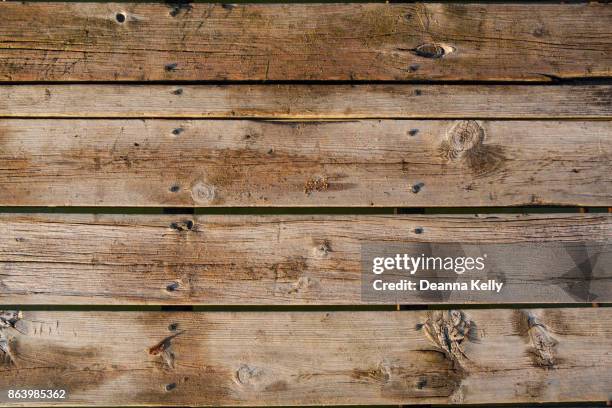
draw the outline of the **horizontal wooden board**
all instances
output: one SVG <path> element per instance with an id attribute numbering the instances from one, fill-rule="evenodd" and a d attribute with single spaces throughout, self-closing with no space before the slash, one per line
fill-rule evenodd
<path id="1" fill-rule="evenodd" d="M 364 120 L 324 122 L 301 122 L 228 120 L 130 120 L 6 119 L 0 121 L 0 205 L 35 206 L 386 206 L 394 207 L 427 206 L 497 206 L 543 204 L 607 206 L 612 205 L 612 121 L 570 121 Z"/>
<path id="2" fill-rule="evenodd" d="M 608 400 L 612 381 L 612 355 L 609 350 L 612 333 L 612 308 L 575 309 L 367 312 L 309 312 L 189 313 L 127 312 L 25 312 L 11 319 L 12 326 L 0 329 L 10 356 L 5 352 L 0 377 L 3 405 L 186 406 L 254 406 L 269 405 L 502 403 L 604 401 Z M 64 389 L 68 394 L 66 400 L 44 401 L 5 401 L 6 389 Z"/>
<path id="3" fill-rule="evenodd" d="M 114 118 L 235 118 L 317 119 L 406 118 L 497 118 L 542 119 L 559 118 L 612 118 L 612 85 L 557 86 L 535 85 L 428 85 L 424 84 L 346 85 L 149 85 L 96 85 L 73 84 L 49 85 L 8 85 L 0 87 L 0 117 L 53 117 Z"/>
<path id="4" fill-rule="evenodd" d="M 609 29 L 612 18 L 612 5 L 592 2 L 587 4 L 283 4 L 247 5 L 193 4 L 182 2 L 164 4 L 118 3 L 7 2 L 0 5 L 3 22 L 0 34 L 0 81 L 210 80 L 517 80 L 540 81 L 563 78 L 612 76 L 612 34 Z"/>
<path id="5" fill-rule="evenodd" d="M 440 216 L 270 216 L 172 215 L 6 214 L 0 214 L 0 304 L 151 304 L 278 305 L 392 303 L 384 299 L 371 302 L 361 297 L 361 259 L 363 246 L 381 242 L 391 246 L 418 242 L 441 243 L 517 243 L 610 241 L 612 237 L 612 214 Z M 534 258 L 533 265 L 517 260 L 515 269 L 506 273 L 505 279 L 508 290 L 493 298 L 492 303 L 601 302 L 612 301 L 612 270 L 571 275 L 554 262 L 544 269 Z M 463 303 L 467 299 L 461 292 L 447 297 L 417 297 L 409 303 Z M 479 302 L 477 296 L 467 302 Z"/>

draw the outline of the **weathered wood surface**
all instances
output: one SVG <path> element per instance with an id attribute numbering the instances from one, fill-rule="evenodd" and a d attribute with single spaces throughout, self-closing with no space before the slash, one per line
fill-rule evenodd
<path id="1" fill-rule="evenodd" d="M 428 85 L 424 84 L 344 85 L 173 85 L 96 85 L 72 84 L 48 85 L 7 85 L 0 87 L 0 117 L 50 117 L 125 118 L 236 118 L 315 119 L 410 118 L 461 118 L 465 119 L 484 118 L 550 119 L 555 118 L 612 118 L 612 85 L 555 86 L 545 85 Z"/>
<path id="2" fill-rule="evenodd" d="M 0 214 L 0 304 L 188 304 L 233 305 L 364 304 L 361 293 L 361 254 L 364 245 L 381 242 L 391 245 L 413 242 L 490 243 L 523 243 L 585 241 L 609 241 L 612 237 L 612 214 L 443 216 L 271 216 L 173 215 Z M 580 277 L 580 282 L 567 277 L 568 270 L 555 267 L 541 268 L 534 258 L 532 267 L 516 260 L 516 268 L 504 278 L 509 291 L 496 297 L 494 302 L 503 303 L 587 302 L 574 287 L 582 285 L 601 302 L 609 301 L 612 293 L 612 270 Z M 409 303 L 461 303 L 461 293 L 446 299 L 423 297 Z"/>
<path id="3" fill-rule="evenodd" d="M 197 80 L 513 80 L 546 81 L 556 78 L 612 76 L 612 33 L 608 30 L 612 19 L 612 5 L 599 3 L 579 4 L 277 4 L 256 5 L 109 3 L 70 3 L 6 2 L 1 4 L 2 26 L 0 33 L 0 81 Z"/>
<path id="4" fill-rule="evenodd" d="M 7 119 L 0 121 L 0 205 L 99 206 L 490 206 L 546 204 L 609 206 L 612 202 L 612 121 L 448 121 L 378 120 L 319 122 L 196 120 L 43 120 Z"/>
<path id="5" fill-rule="evenodd" d="M 68 396 L 65 401 L 23 402 L 11 401 L 9 405 L 93 405 L 97 406 L 300 405 L 338 404 L 493 403 L 607 401 L 612 381 L 612 356 L 609 349 L 612 332 L 612 308 L 586 309 L 492 310 L 420 312 L 328 312 L 174 313 L 140 312 L 25 312 L 11 320 L 15 326 L 0 329 L 9 346 L 1 369 L 0 389 L 5 397 L 7 389 L 66 389 Z"/>

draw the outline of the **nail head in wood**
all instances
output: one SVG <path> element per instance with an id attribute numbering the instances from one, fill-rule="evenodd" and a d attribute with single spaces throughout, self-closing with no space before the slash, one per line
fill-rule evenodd
<path id="1" fill-rule="evenodd" d="M 170 292 L 176 291 L 179 287 L 180 286 L 178 282 L 172 282 L 166 286 L 166 290 Z"/>

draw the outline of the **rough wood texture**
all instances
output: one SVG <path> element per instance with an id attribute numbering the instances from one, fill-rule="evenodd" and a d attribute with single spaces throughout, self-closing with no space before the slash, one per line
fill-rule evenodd
<path id="1" fill-rule="evenodd" d="M 362 246 L 374 242 L 384 242 L 390 245 L 411 242 L 500 243 L 518 243 L 584 241 L 610 241 L 612 234 L 612 214 L 505 216 L 220 216 L 203 215 L 196 216 L 17 214 L 0 214 L 0 304 L 194 304 L 229 305 L 362 304 L 360 275 Z M 498 303 L 538 302 L 586 302 L 590 300 L 577 296 L 571 286 L 580 283 L 563 278 L 566 270 L 551 269 L 541 270 L 535 265 L 518 268 L 505 279 L 513 290 L 496 298 Z M 599 301 L 609 301 L 612 293 L 612 273 L 609 269 L 603 274 L 580 280 Z M 445 300 L 422 298 L 410 303 L 458 303 L 459 295 Z M 539 293 L 535 297 L 529 286 L 537 286 Z"/>
<path id="2" fill-rule="evenodd" d="M 98 3 L 64 3 L 6 2 L 1 4 L 2 26 L 0 33 L 0 81 L 196 80 L 548 80 L 556 78 L 612 76 L 612 35 L 609 29 L 612 18 L 612 6 L 598 3 L 580 4 L 276 4 L 257 5 Z"/>
<path id="3" fill-rule="evenodd" d="M 236 406 L 271 405 L 464 403 L 468 404 L 583 401 L 607 401 L 612 381 L 612 356 L 609 349 L 612 332 L 612 308 L 585 309 L 491 310 L 420 312 L 176 313 L 138 312 L 24 312 L 0 332 L 7 340 L 9 353 L 1 368 L 0 389 L 66 389 L 68 400 L 51 402 L 11 402 L 7 405 L 69 405 L 121 406 L 144 405 L 167 406 L 229 405 Z"/>
<path id="4" fill-rule="evenodd" d="M 0 87 L 0 117 L 53 117 L 122 118 L 262 118 L 295 119 L 424 118 L 497 118 L 544 118 L 612 118 L 612 85 L 559 86 L 521 85 L 493 85 L 485 86 L 459 85 L 409 85 L 405 84 L 365 85 L 177 85 L 173 86 L 161 85 L 48 85 L 8 85 Z"/>
<path id="5" fill-rule="evenodd" d="M 538 204 L 609 206 L 612 202 L 612 121 L 448 121 L 376 120 L 321 122 L 286 122 L 206 120 L 37 120 L 7 119 L 0 122 L 0 205 L 101 206 L 433 206 L 496 206 Z"/>

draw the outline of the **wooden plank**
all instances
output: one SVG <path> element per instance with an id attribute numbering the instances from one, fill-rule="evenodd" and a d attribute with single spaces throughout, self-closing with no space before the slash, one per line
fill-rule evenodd
<path id="1" fill-rule="evenodd" d="M 572 309 L 370 312 L 276 312 L 222 313 L 94 312 L 25 312 L 11 320 L 15 326 L 1 329 L 9 345 L 10 357 L 5 356 L 0 383 L 4 398 L 7 389 L 65 389 L 68 396 L 65 400 L 45 401 L 3 401 L 3 405 L 184 406 L 252 406 L 268 405 L 508 403 L 604 401 L 608 399 L 612 380 L 612 356 L 609 351 L 612 332 L 612 309 L 608 308 Z"/>
<path id="2" fill-rule="evenodd" d="M 296 4 L 232 5 L 179 3 L 159 4 L 135 3 L 90 3 L 6 2 L 0 6 L 3 22 L 0 38 L 0 79 L 6 81 L 211 80 L 518 80 L 539 81 L 563 78 L 612 76 L 612 35 L 608 28 L 612 20 L 612 6 L 593 2 L 588 4 Z"/>
<path id="3" fill-rule="evenodd" d="M 24 206 L 377 206 L 403 207 L 416 206 L 497 206 L 543 204 L 609 206 L 612 200 L 612 121 L 444 121 L 381 120 L 310 122 L 198 120 L 41 120 L 7 119 L 0 122 L 0 204 Z"/>
<path id="4" fill-rule="evenodd" d="M 612 118 L 612 85 L 554 86 L 528 85 L 428 85 L 424 84 L 346 85 L 150 85 L 90 85 L 76 84 L 50 85 L 8 85 L 0 87 L 0 117 L 26 117 L 147 118 L 161 117 L 170 118 L 262 118 L 289 119 L 444 118 L 496 118 L 543 119 L 560 118 L 569 119 Z"/>
<path id="5" fill-rule="evenodd" d="M 151 304 L 276 305 L 398 303 L 386 300 L 363 300 L 361 290 L 361 258 L 364 246 L 374 243 L 399 246 L 418 242 L 441 243 L 533 244 L 543 242 L 569 242 L 610 241 L 612 237 L 612 214 L 586 214 L 471 216 L 366 216 L 346 215 L 324 216 L 119 215 L 61 214 L 5 214 L 0 214 L 0 304 Z M 507 290 L 493 297 L 492 303 L 590 302 L 594 297 L 599 302 L 612 302 L 612 270 L 584 273 L 579 281 L 566 280 L 568 270 L 550 262 L 543 264 L 534 258 L 532 263 L 516 261 L 515 267 L 505 275 Z M 464 303 L 461 293 L 447 298 L 416 297 L 409 303 Z M 581 297 L 575 286 L 587 288 L 590 298 Z M 484 303 L 476 296 L 467 302 Z"/>

